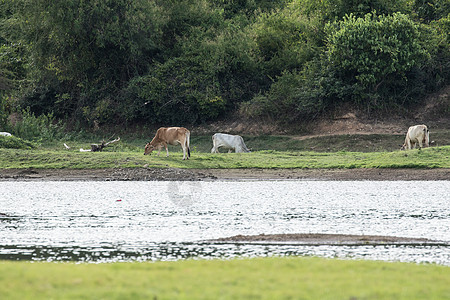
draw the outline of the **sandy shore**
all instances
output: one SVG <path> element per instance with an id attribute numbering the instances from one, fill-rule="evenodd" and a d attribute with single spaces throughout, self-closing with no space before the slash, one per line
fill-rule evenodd
<path id="1" fill-rule="evenodd" d="M 21 180 L 54 180 L 75 181 L 79 180 L 84 181 L 112 181 L 133 180 L 142 181 L 165 180 L 185 180 L 192 181 L 199 180 L 203 181 L 220 180 L 337 180 L 436 180 L 450 180 L 450 169 L 305 169 L 186 169 L 182 169 L 168 168 L 164 169 L 148 168 L 115 168 L 111 169 L 4 169 L 0 170 L 0 181 Z"/>
<path id="2" fill-rule="evenodd" d="M 233 243 L 234 244 L 282 244 L 286 243 L 304 245 L 312 245 L 316 246 L 321 245 L 403 245 L 418 245 L 422 246 L 427 245 L 449 245 L 449 241 L 435 241 L 423 238 L 415 238 L 388 236 L 364 235 L 332 234 L 302 233 L 293 233 L 289 234 L 274 234 L 244 235 L 240 235 L 229 237 L 216 239 L 206 241 L 209 242 L 223 244 Z"/>

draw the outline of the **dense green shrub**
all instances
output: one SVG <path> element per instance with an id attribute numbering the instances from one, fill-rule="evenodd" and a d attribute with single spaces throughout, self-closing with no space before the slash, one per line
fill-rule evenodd
<path id="1" fill-rule="evenodd" d="M 0 136 L 0 148 L 21 149 L 31 149 L 36 148 L 36 145 L 32 142 L 24 140 L 15 136 Z"/>
<path id="2" fill-rule="evenodd" d="M 187 68 L 186 64 L 192 63 L 181 59 L 172 59 L 154 69 L 151 75 L 134 78 L 130 83 L 126 92 L 127 98 L 131 100 L 130 106 L 124 108 L 128 117 L 135 117 L 138 112 L 141 119 L 147 120 L 151 123 L 162 123 L 173 124 L 194 123 L 203 118 L 216 117 L 224 108 L 224 102 L 214 85 L 214 74 L 209 74 L 193 65 Z"/>
<path id="3" fill-rule="evenodd" d="M 412 5 L 414 14 L 421 22 L 428 23 L 444 18 L 448 17 L 450 10 L 450 1 L 446 0 L 414 0 Z"/>
<path id="4" fill-rule="evenodd" d="M 261 57 L 265 75 L 271 77 L 279 76 L 285 70 L 293 70 L 304 67 L 303 65 L 317 55 L 319 46 L 321 45 L 323 37 L 317 18 L 308 18 L 303 15 L 299 14 L 294 10 L 287 8 L 282 10 L 260 15 L 251 27 L 251 34 L 256 43 L 258 55 Z"/>
<path id="5" fill-rule="evenodd" d="M 388 102 L 401 103 L 409 102 L 411 98 L 407 90 L 409 77 L 414 77 L 414 72 L 425 65 L 430 55 L 420 42 L 420 34 L 419 25 L 415 24 L 408 16 L 396 12 L 391 16 L 377 16 L 369 13 L 363 18 L 357 18 L 351 15 L 338 22 L 331 23 L 326 27 L 327 33 L 327 40 L 326 57 L 338 80 L 344 83 L 345 94 L 342 90 L 335 92 L 346 98 L 351 99 L 357 103 L 377 108 L 384 107 Z M 395 94 L 390 93 L 397 90 Z"/>
<path id="6" fill-rule="evenodd" d="M 432 54 L 430 60 L 425 69 L 428 86 L 431 86 L 434 90 L 450 83 L 450 12 L 447 16 L 436 21 L 431 22 L 429 26 L 423 26 L 426 33 L 427 38 L 423 40 L 424 45 L 428 50 Z"/>
<path id="7" fill-rule="evenodd" d="M 257 82 L 262 78 L 258 59 L 253 55 L 254 43 L 247 33 L 239 30 L 235 23 L 231 22 L 226 26 L 217 26 L 208 30 L 191 28 L 190 37 L 182 40 L 177 46 L 177 56 L 151 66 L 147 75 L 132 78 L 123 93 L 121 106 L 127 120 L 150 120 L 155 123 L 177 124 L 190 123 L 197 123 L 216 118 L 222 114 L 233 110 L 242 99 L 250 99 L 257 89 Z M 210 18 L 214 19 L 215 12 L 211 12 Z M 211 20 L 211 25 L 216 22 Z"/>
<path id="8" fill-rule="evenodd" d="M 292 8 L 309 17 L 316 17 L 322 20 L 323 24 L 330 22 L 342 20 L 345 16 L 351 14 L 357 17 L 364 17 L 367 13 L 371 13 L 375 11 L 379 14 L 384 15 L 392 14 L 397 12 L 408 13 L 411 9 L 410 1 L 406 0 L 323 0 L 319 1 L 315 0 L 295 0 L 291 2 Z"/>
<path id="9" fill-rule="evenodd" d="M 34 113 L 28 108 L 22 112 L 21 120 L 17 121 L 12 127 L 11 125 L 11 131 L 14 135 L 27 140 L 36 141 L 40 141 L 44 140 L 49 141 L 60 139 L 65 136 L 64 130 L 64 126 L 61 120 L 57 122 L 52 113 L 45 115 L 40 115 L 36 117 Z"/>
<path id="10" fill-rule="evenodd" d="M 230 19 L 240 15 L 250 16 L 254 15 L 257 11 L 267 12 L 282 7 L 290 1 L 286 0 L 214 0 L 210 2 L 212 2 L 219 7 L 223 9 L 223 14 L 225 18 Z"/>
<path id="11" fill-rule="evenodd" d="M 165 17 L 155 5 L 153 1 L 135 0 L 126 0 L 104 1 L 98 0 L 82 1 L 78 0 L 58 1 L 17 1 L 17 10 L 14 17 L 21 21 L 19 25 L 22 33 L 20 39 L 29 43 L 30 75 L 34 82 L 27 90 L 22 105 L 31 107 L 33 111 L 46 114 L 53 111 L 59 117 L 95 119 L 101 105 L 105 104 L 104 99 L 111 99 L 107 109 L 114 109 L 114 96 L 129 79 L 146 71 L 148 65 L 159 51 L 160 24 L 165 22 Z M 112 118 L 113 114 L 105 118 Z"/>
<path id="12" fill-rule="evenodd" d="M 330 102 L 330 95 L 327 94 L 327 84 L 331 77 L 330 75 L 323 71 L 320 60 L 309 62 L 302 71 L 285 72 L 271 85 L 270 90 L 263 94 L 259 94 L 250 101 L 242 103 L 240 111 L 244 116 L 255 118 L 256 117 L 266 117 L 278 123 L 302 122 L 316 117 L 327 108 Z"/>
<path id="13" fill-rule="evenodd" d="M 6 128 L 7 123 L 8 119 L 7 104 L 6 97 L 4 96 L 4 92 L 0 91 L 0 131 L 2 131 L 2 128 Z"/>

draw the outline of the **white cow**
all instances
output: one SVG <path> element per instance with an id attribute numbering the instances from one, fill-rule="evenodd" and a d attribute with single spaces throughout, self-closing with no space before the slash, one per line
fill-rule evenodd
<path id="1" fill-rule="evenodd" d="M 12 134 L 7 132 L 0 132 L 0 136 L 12 136 Z"/>
<path id="2" fill-rule="evenodd" d="M 417 125 L 409 127 L 409 128 L 406 135 L 405 141 L 401 149 L 401 150 L 405 150 L 405 149 L 409 150 L 415 148 L 417 143 L 418 145 L 419 143 L 419 148 L 422 148 L 422 146 L 429 147 L 429 131 L 426 125 Z"/>
<path id="3" fill-rule="evenodd" d="M 251 152 L 250 151 L 245 144 L 243 139 L 241 136 L 237 135 L 233 135 L 221 133 L 217 133 L 212 136 L 213 146 L 212 150 L 211 148 L 211 153 L 219 153 L 218 148 L 222 147 L 233 150 L 237 153 L 247 152 Z"/>

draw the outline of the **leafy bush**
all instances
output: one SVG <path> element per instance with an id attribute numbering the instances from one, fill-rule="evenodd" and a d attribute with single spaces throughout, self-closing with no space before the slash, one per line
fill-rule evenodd
<path id="1" fill-rule="evenodd" d="M 427 71 L 426 77 L 429 84 L 427 84 L 435 89 L 447 85 L 450 81 L 450 12 L 447 16 L 431 23 L 430 26 L 423 26 L 424 30 L 427 30 L 428 34 L 424 40 L 424 47 L 427 47 L 432 55 L 430 60 L 426 67 L 425 71 Z"/>
<path id="2" fill-rule="evenodd" d="M 8 114 L 6 108 L 7 104 L 6 99 L 7 98 L 3 96 L 4 94 L 1 90 L 0 92 L 0 129 L 6 127 L 8 118 Z"/>
<path id="3" fill-rule="evenodd" d="M 415 0 L 412 5 L 414 13 L 421 22 L 427 23 L 438 20 L 442 18 L 448 17 L 450 10 L 450 1 L 446 0 Z"/>
<path id="4" fill-rule="evenodd" d="M 293 9 L 294 9 L 309 17 L 317 17 L 322 20 L 324 24 L 330 22 L 342 20 L 345 16 L 351 14 L 357 17 L 364 17 L 367 13 L 371 13 L 375 11 L 379 14 L 384 15 L 389 15 L 398 12 L 405 13 L 405 14 L 410 12 L 410 0 L 327 0 L 323 0 L 319 1 L 315 0 L 298 0 L 291 3 Z M 447 1 L 445 0 L 436 0 L 439 1 Z"/>
<path id="5" fill-rule="evenodd" d="M 33 112 L 47 114 L 53 111 L 58 118 L 95 119 L 99 114 L 101 118 L 113 119 L 114 114 L 104 115 L 105 102 L 113 109 L 116 103 L 112 101 L 129 79 L 146 71 L 149 64 L 159 51 L 161 33 L 159 28 L 168 20 L 153 1 L 139 0 L 132 1 L 126 0 L 106 1 L 98 0 L 86 1 L 72 0 L 51 2 L 31 1 L 19 1 L 14 17 L 21 33 L 20 39 L 28 43 L 30 60 L 29 69 L 32 82 L 22 102 L 23 107 L 31 107 Z M 111 104 L 104 100 L 111 99 Z"/>
<path id="6" fill-rule="evenodd" d="M 412 98 L 408 90 L 408 78 L 414 77 L 414 71 L 424 65 L 430 55 L 420 42 L 420 34 L 419 25 L 415 24 L 408 16 L 396 12 L 391 16 L 377 16 L 369 13 L 363 18 L 357 18 L 352 15 L 346 17 L 341 21 L 332 23 L 327 26 L 327 42 L 326 57 L 330 66 L 334 71 L 337 80 L 342 82 L 347 95 L 341 91 L 333 91 L 346 98 L 352 99 L 357 103 L 367 105 L 368 107 L 381 108 L 390 102 L 399 103 L 408 103 Z"/>
<path id="7" fill-rule="evenodd" d="M 320 29 L 317 18 L 308 18 L 303 15 L 299 14 L 294 10 L 287 8 L 282 10 L 260 15 L 251 27 L 250 32 L 254 39 L 257 47 L 256 51 L 261 58 L 265 69 L 264 71 L 266 75 L 272 77 L 279 76 L 285 70 L 292 70 L 303 67 L 303 65 L 317 55 L 319 46 L 322 42 L 323 33 Z"/>
<path id="8" fill-rule="evenodd" d="M 35 144 L 29 141 L 24 140 L 15 136 L 0 136 L 0 148 L 22 149 L 30 149 L 37 148 Z"/>
<path id="9" fill-rule="evenodd" d="M 279 123 L 289 123 L 295 121 L 303 121 L 306 119 L 312 119 L 316 117 L 327 107 L 329 102 L 326 90 L 327 75 L 322 73 L 320 67 L 320 62 L 316 61 L 307 64 L 303 71 L 285 72 L 277 78 L 277 81 L 272 84 L 269 91 L 264 94 L 258 95 L 251 100 L 242 104 L 240 110 L 246 117 L 266 117 Z"/>
<path id="10" fill-rule="evenodd" d="M 122 96 L 121 109 L 127 120 L 140 119 L 156 123 L 175 124 L 198 123 L 213 119 L 235 108 L 235 105 L 243 99 L 249 99 L 258 88 L 256 83 L 260 81 L 261 73 L 258 61 L 252 54 L 254 47 L 253 42 L 249 36 L 230 23 L 228 27 L 206 30 L 191 28 L 190 36 L 179 41 L 178 46 L 179 54 L 160 63 L 155 63 L 150 69 L 147 75 L 137 76 L 130 81 Z M 211 12 L 211 19 L 215 19 L 215 13 Z"/>
<path id="11" fill-rule="evenodd" d="M 45 115 L 44 114 L 37 117 L 28 108 L 22 112 L 22 119 L 15 124 L 11 130 L 13 134 L 27 140 L 35 141 L 39 141 L 43 140 L 50 141 L 60 139 L 65 136 L 64 127 L 61 121 L 56 121 L 52 113 Z"/>
<path id="12" fill-rule="evenodd" d="M 217 88 L 217 81 L 213 74 L 209 74 L 191 62 L 180 59 L 175 59 L 167 62 L 155 68 L 151 75 L 143 76 L 132 80 L 127 90 L 127 94 L 133 105 L 129 107 L 126 113 L 131 117 L 137 112 L 141 113 L 142 118 L 148 120 L 152 123 L 181 124 L 186 123 L 194 123 L 202 119 L 216 118 L 218 114 L 224 110 L 225 104 Z"/>

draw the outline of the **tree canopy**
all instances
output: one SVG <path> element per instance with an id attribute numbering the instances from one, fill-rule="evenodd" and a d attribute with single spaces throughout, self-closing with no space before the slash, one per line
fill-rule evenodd
<path id="1" fill-rule="evenodd" d="M 29 108 L 35 114 L 48 114 L 86 127 L 95 123 L 131 124 L 143 122 L 154 124 L 193 124 L 212 120 L 238 111 L 248 117 L 269 117 L 282 122 L 293 122 L 317 117 L 328 108 L 346 102 L 375 111 L 404 107 L 421 101 L 422 97 L 449 83 L 450 55 L 449 39 L 450 7 L 448 0 L 367 0 L 363 1 L 265 0 L 165 0 L 69 0 L 61 1 L 39 0 L 0 0 L 0 124 L 7 122 L 7 115 L 13 111 Z"/>

